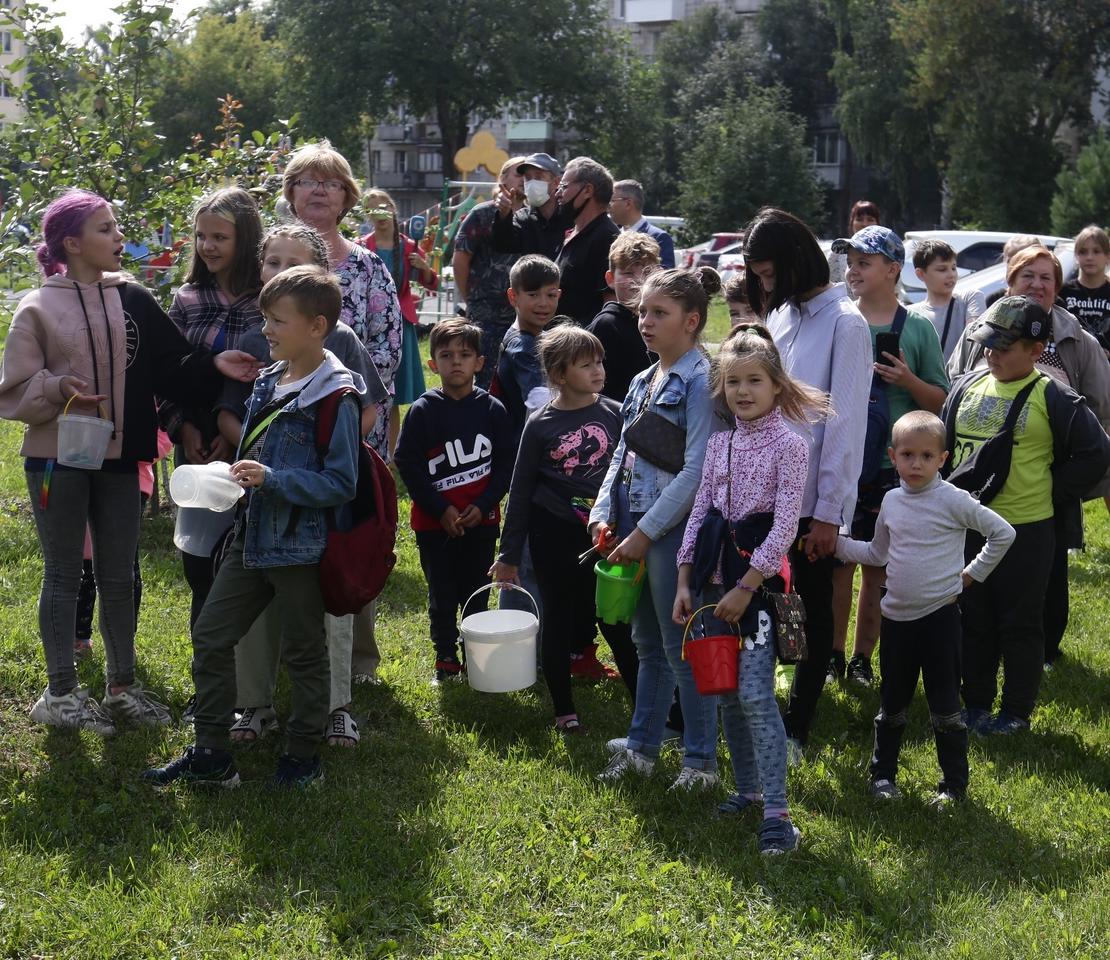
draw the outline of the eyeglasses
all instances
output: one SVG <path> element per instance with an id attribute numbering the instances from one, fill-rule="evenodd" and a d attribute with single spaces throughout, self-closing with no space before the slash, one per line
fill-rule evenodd
<path id="1" fill-rule="evenodd" d="M 300 178 L 294 181 L 294 186 L 298 188 L 314 190 L 320 188 L 329 193 L 335 193 L 345 190 L 345 186 L 341 181 L 335 180 L 322 180 L 307 178 Z"/>

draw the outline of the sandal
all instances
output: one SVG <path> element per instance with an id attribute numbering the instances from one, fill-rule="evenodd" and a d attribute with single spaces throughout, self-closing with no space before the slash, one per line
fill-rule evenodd
<path id="1" fill-rule="evenodd" d="M 327 731 L 325 738 L 328 745 L 352 748 L 360 742 L 360 736 L 357 724 L 348 710 L 342 708 L 334 711 L 330 714 Z"/>
<path id="2" fill-rule="evenodd" d="M 278 728 L 276 714 L 272 706 L 262 706 L 246 708 L 238 719 L 229 729 L 229 735 L 232 742 L 239 744 L 251 744 L 261 739 Z"/>
<path id="3" fill-rule="evenodd" d="M 557 719 L 555 722 L 555 729 L 559 732 L 565 734 L 584 734 L 586 729 L 576 716 L 564 719 Z"/>

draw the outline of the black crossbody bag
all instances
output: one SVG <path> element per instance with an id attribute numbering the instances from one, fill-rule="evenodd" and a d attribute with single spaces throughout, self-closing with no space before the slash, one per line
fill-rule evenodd
<path id="1" fill-rule="evenodd" d="M 658 413 L 648 409 L 654 385 L 649 383 L 637 414 L 624 430 L 624 439 L 626 448 L 653 465 L 675 476 L 681 471 L 685 463 L 686 443 L 687 432 Z"/>

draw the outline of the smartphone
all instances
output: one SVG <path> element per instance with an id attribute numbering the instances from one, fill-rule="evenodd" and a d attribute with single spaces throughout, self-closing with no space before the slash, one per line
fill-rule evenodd
<path id="1" fill-rule="evenodd" d="M 885 332 L 876 334 L 876 362 L 886 365 L 890 365 L 884 354 L 888 353 L 895 357 L 899 357 L 899 348 L 900 334 L 891 332 Z"/>

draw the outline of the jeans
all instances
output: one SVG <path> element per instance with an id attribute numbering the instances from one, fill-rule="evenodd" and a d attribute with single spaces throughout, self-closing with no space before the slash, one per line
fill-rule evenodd
<path id="1" fill-rule="evenodd" d="M 685 748 L 684 765 L 698 770 L 716 771 L 717 697 L 698 694 L 689 663 L 681 659 L 683 629 L 672 621 L 672 612 L 677 586 L 677 556 L 686 524 L 681 522 L 650 546 L 647 554 L 645 583 L 632 622 L 632 636 L 639 658 L 635 706 L 628 734 L 628 748 L 650 758 L 658 756 L 677 680 L 685 725 L 683 736 Z"/>
<path id="2" fill-rule="evenodd" d="M 777 661 L 773 629 L 769 615 L 761 612 L 757 632 L 741 640 L 738 670 L 739 684 L 736 692 L 720 696 L 722 724 L 729 751 L 737 793 L 754 800 L 762 796 L 765 818 L 788 816 L 786 789 L 787 765 L 785 728 L 774 694 L 775 670 Z M 712 633 L 728 632 L 726 625 L 708 615 L 705 628 Z M 725 591 L 715 586 L 700 603 L 718 602 Z"/>
<path id="3" fill-rule="evenodd" d="M 804 745 L 816 712 L 817 702 L 823 690 L 833 643 L 832 582 L 835 561 L 830 557 L 810 562 L 799 547 L 800 538 L 809 530 L 810 518 L 803 518 L 799 527 L 799 540 L 792 546 L 789 555 L 794 576 L 794 587 L 801 596 L 806 608 L 806 635 L 808 650 L 808 659 L 796 665 L 784 720 L 787 735 Z"/>
<path id="4" fill-rule="evenodd" d="M 1055 547 L 1054 519 L 1049 519 L 1015 526 L 1016 538 L 1000 563 L 984 582 L 972 584 L 961 596 L 963 639 L 963 701 L 969 709 L 992 710 L 997 690 L 997 674 L 1000 661 L 1003 669 L 1001 711 L 1029 721 L 1035 705 L 1043 672 L 1045 645 L 1043 618 L 1045 598 Z M 969 563 L 983 546 L 983 537 L 972 531 L 967 534 L 965 557 Z"/>
<path id="5" fill-rule="evenodd" d="M 595 594 L 595 576 L 591 566 L 578 564 L 578 555 L 590 547 L 591 539 L 583 523 L 565 520 L 535 505 L 530 514 L 529 537 L 536 563 L 535 569 L 544 603 L 547 633 L 542 655 L 544 678 L 552 697 L 556 716 L 564 716 L 576 712 L 571 691 L 570 654 L 594 644 L 599 627 L 610 646 L 623 677 L 637 657 L 627 626 L 600 623 L 596 617 Z"/>
<path id="6" fill-rule="evenodd" d="M 449 537 L 446 532 L 418 531 L 416 537 L 422 569 L 428 586 L 430 630 L 437 660 L 458 660 L 458 619 L 461 607 L 476 590 L 489 582 L 488 571 L 493 563 L 498 532 L 496 527 L 483 525 L 468 530 L 462 537 Z M 476 602 L 468 610 L 473 613 L 485 608 Z"/>
<path id="7" fill-rule="evenodd" d="M 195 715 L 197 745 L 225 750 L 236 699 L 235 646 L 272 601 L 282 629 L 283 656 L 291 681 L 291 712 L 287 726 L 287 751 L 295 756 L 309 759 L 317 754 L 328 716 L 329 664 L 325 640 L 323 599 L 320 592 L 318 564 L 257 568 L 243 568 L 243 533 L 237 535 L 218 571 L 207 601 L 192 631 L 193 649 L 192 672 L 197 696 Z"/>
<path id="8" fill-rule="evenodd" d="M 892 621 L 883 616 L 879 654 L 881 677 L 880 693 L 881 709 L 875 720 L 874 750 L 870 767 L 871 779 L 895 781 L 900 748 L 907 720 L 907 712 L 916 690 L 919 674 L 923 680 L 942 777 L 938 789 L 963 796 L 968 786 L 968 733 L 960 712 L 961 638 L 960 611 L 954 602 L 922 618 L 912 621 Z"/>
<path id="9" fill-rule="evenodd" d="M 56 468 L 52 473 L 47 505 L 44 509 L 40 501 L 44 473 L 28 472 L 26 476 L 37 531 L 43 555 L 44 570 L 39 602 L 39 626 L 47 667 L 49 691 L 55 695 L 66 695 L 78 686 L 74 655 L 78 592 L 81 577 L 86 525 L 92 530 L 94 572 L 101 598 L 99 624 L 105 647 L 108 686 L 134 683 L 135 651 L 134 562 L 139 533 L 140 501 L 137 470 L 121 473 Z"/>

